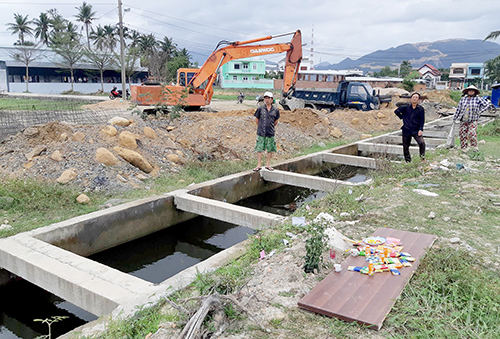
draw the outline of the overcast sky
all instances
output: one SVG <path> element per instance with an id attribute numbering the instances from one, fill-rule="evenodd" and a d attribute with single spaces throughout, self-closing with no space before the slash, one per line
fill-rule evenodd
<path id="1" fill-rule="evenodd" d="M 454 38 L 483 39 L 492 31 L 500 29 L 500 0 L 349 0 L 281 1 L 263 0 L 242 1 L 186 0 L 182 1 L 156 0 L 135 1 L 123 0 L 124 16 L 124 25 L 146 34 L 154 33 L 158 40 L 166 36 L 171 37 L 177 45 L 188 49 L 194 60 L 202 64 L 220 40 L 244 40 L 301 30 L 305 46 L 304 55 L 309 57 L 312 40 L 314 48 L 314 64 L 324 61 L 332 63 L 338 62 L 347 57 L 355 59 L 373 51 L 386 49 L 407 43 L 429 42 Z M 55 7 L 65 18 L 73 20 L 78 8 L 84 1 L 60 0 L 48 0 L 44 3 L 38 0 L 0 1 L 0 47 L 12 46 L 18 37 L 7 30 L 6 23 L 14 22 L 14 13 L 28 15 L 30 20 L 38 17 L 40 13 Z M 118 20 L 118 1 L 89 0 L 96 14 L 95 25 L 117 24 Z M 265 57 L 273 62 L 281 59 L 283 55 Z M 286 42 L 291 38 L 286 37 L 271 41 Z"/>

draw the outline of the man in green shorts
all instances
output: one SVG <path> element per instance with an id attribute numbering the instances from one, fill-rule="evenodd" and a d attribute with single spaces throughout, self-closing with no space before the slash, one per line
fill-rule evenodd
<path id="1" fill-rule="evenodd" d="M 270 165 L 271 156 L 273 152 L 276 152 L 275 131 L 275 127 L 277 124 L 280 116 L 279 111 L 276 107 L 272 105 L 273 101 L 273 92 L 265 92 L 264 97 L 264 105 L 258 108 L 255 113 L 257 128 L 257 138 L 255 150 L 258 154 L 258 164 L 254 171 L 261 171 L 261 164 L 262 152 L 267 151 L 267 160 L 265 168 L 270 171 L 274 170 Z"/>

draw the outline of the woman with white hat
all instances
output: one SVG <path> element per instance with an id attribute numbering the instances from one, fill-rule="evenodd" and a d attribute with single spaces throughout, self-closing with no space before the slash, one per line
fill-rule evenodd
<path id="1" fill-rule="evenodd" d="M 454 123 L 460 122 L 460 131 L 459 129 L 460 144 L 462 151 L 467 152 L 468 140 L 472 149 L 476 151 L 478 150 L 477 143 L 477 127 L 480 114 L 488 108 L 489 104 L 486 100 L 478 96 L 480 92 L 475 86 L 471 85 L 463 90 L 463 96 L 459 102 L 458 106 L 453 118 Z"/>

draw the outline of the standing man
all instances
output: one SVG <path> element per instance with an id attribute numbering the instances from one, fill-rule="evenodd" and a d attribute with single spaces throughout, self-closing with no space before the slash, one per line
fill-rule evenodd
<path id="1" fill-rule="evenodd" d="M 275 131 L 275 127 L 277 124 L 280 116 L 279 111 L 273 104 L 273 92 L 264 92 L 264 105 L 258 108 L 255 113 L 257 128 L 257 139 L 255 149 L 258 154 L 258 166 L 252 170 L 256 171 L 256 172 L 261 170 L 261 164 L 262 152 L 267 151 L 267 159 L 265 168 L 271 171 L 275 170 L 270 165 L 271 156 L 273 152 L 276 152 Z"/>
<path id="2" fill-rule="evenodd" d="M 453 118 L 454 123 L 460 122 L 460 128 L 459 133 L 461 150 L 466 153 L 467 149 L 468 143 L 467 137 L 469 139 L 470 145 L 474 151 L 478 151 L 477 142 L 477 131 L 478 121 L 481 113 L 487 109 L 489 105 L 488 101 L 477 95 L 481 92 L 474 86 L 472 84 L 462 91 L 464 96 L 460 100 Z"/>
<path id="3" fill-rule="evenodd" d="M 409 150 L 411 139 L 414 138 L 419 147 L 419 152 L 421 160 L 425 160 L 425 144 L 423 136 L 423 129 L 425 121 L 425 109 L 417 103 L 420 101 L 420 94 L 416 92 L 411 95 L 410 104 L 402 106 L 395 110 L 395 114 L 401 119 L 403 120 L 402 132 L 403 154 L 406 162 L 411 162 L 411 156 Z"/>

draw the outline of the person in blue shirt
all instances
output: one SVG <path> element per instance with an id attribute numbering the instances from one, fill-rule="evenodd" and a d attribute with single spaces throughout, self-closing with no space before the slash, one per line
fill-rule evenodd
<path id="1" fill-rule="evenodd" d="M 416 92 L 411 95 L 410 104 L 401 106 L 395 110 L 395 114 L 401 119 L 403 120 L 402 133 L 403 152 L 405 161 L 407 162 L 411 162 L 411 156 L 409 150 L 411 139 L 414 138 L 419 147 L 419 152 L 421 160 L 425 160 L 425 151 L 426 145 L 423 136 L 423 131 L 425 120 L 425 111 L 423 107 L 418 104 L 420 100 L 420 94 Z"/>

